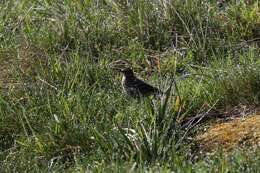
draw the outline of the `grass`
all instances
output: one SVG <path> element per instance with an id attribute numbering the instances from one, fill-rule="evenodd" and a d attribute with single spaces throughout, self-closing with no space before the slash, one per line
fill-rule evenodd
<path id="1" fill-rule="evenodd" d="M 259 147 L 237 149 L 228 153 L 221 150 L 211 156 L 200 152 L 193 135 L 200 133 L 206 124 L 215 122 L 214 117 L 221 117 L 227 112 L 238 106 L 253 107 L 259 106 L 259 97 L 260 69 L 258 37 L 259 13 L 258 2 L 251 4 L 230 2 L 222 8 L 218 8 L 215 2 L 207 1 L 194 2 L 190 0 L 162 1 L 150 1 L 144 0 L 132 1 L 43 1 L 12 0 L 0 2 L 0 86 L 2 91 L 0 95 L 0 158 L 1 172 L 81 172 L 85 171 L 102 172 L 129 172 L 156 172 L 257 172 L 259 168 Z M 141 77 L 165 91 L 165 97 L 161 99 L 150 98 L 138 100 L 123 95 L 120 86 L 119 76 L 108 68 L 107 64 L 118 59 L 126 59 L 132 62 L 134 71 Z"/>

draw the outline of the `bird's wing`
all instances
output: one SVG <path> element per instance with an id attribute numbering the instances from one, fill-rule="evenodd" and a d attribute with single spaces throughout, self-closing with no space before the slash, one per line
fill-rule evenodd
<path id="1" fill-rule="evenodd" d="M 137 78 L 136 79 L 134 83 L 135 87 L 138 88 L 139 92 L 143 94 L 158 93 L 159 93 L 159 90 L 156 88 L 152 86 Z"/>

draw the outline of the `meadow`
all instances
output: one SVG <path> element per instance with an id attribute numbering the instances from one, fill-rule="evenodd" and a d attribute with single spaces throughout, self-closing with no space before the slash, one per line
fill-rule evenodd
<path id="1" fill-rule="evenodd" d="M 0 172 L 191 172 L 238 172 L 245 173 L 260 172 L 260 135 L 258 131 L 260 125 L 255 117 L 251 122 L 255 128 L 251 130 L 254 137 L 246 138 L 227 150 L 221 143 L 213 149 L 205 150 L 197 136 L 202 134 L 213 125 L 222 122 L 229 122 L 235 119 L 246 118 L 252 115 L 259 116 L 260 87 L 260 13 L 258 1 L 227 1 L 220 5 L 214 0 L 89 0 L 1 0 L 0 6 Z M 119 59 L 124 59 L 130 61 L 137 76 L 164 91 L 164 97 L 158 98 L 149 97 L 140 99 L 132 98 L 123 93 L 120 82 L 122 76 L 109 68 L 108 64 Z M 233 128 L 232 134 L 241 135 L 236 130 L 245 131 L 245 129 Z M 243 128 L 250 126 L 245 124 Z"/>

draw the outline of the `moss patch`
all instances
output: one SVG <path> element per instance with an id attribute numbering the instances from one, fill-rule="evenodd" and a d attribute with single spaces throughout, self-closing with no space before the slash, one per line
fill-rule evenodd
<path id="1" fill-rule="evenodd" d="M 204 133 L 197 136 L 197 140 L 199 141 L 201 150 L 204 151 L 210 152 L 220 148 L 226 151 L 229 151 L 237 147 L 246 145 L 255 146 L 260 145 L 260 115 L 255 115 L 253 116 L 248 116 L 250 117 L 236 119 L 228 122 L 223 123 L 219 123 L 212 126 Z"/>

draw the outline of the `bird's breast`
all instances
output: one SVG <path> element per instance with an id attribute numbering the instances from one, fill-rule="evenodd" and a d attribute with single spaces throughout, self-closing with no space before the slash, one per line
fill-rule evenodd
<path id="1" fill-rule="evenodd" d="M 123 90 L 126 92 L 125 88 L 126 84 L 126 77 L 123 75 L 121 83 Z"/>
<path id="2" fill-rule="evenodd" d="M 124 75 L 123 75 L 121 83 L 121 84 L 123 87 L 126 81 L 126 79 Z"/>
<path id="3" fill-rule="evenodd" d="M 132 78 L 129 79 L 128 77 L 124 76 L 122 78 L 121 85 L 122 83 L 122 87 L 125 93 L 131 96 L 136 96 L 138 94 L 138 90 L 134 87 L 134 80 L 130 79 Z"/>

